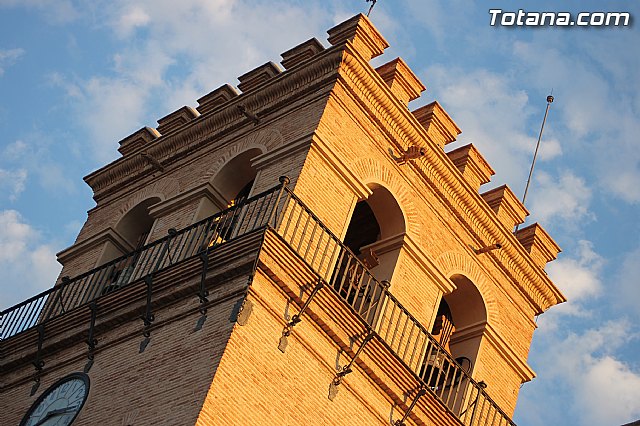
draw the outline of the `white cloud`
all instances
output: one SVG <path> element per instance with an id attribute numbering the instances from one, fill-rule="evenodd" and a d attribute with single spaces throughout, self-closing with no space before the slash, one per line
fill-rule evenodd
<path id="1" fill-rule="evenodd" d="M 0 76 L 2 76 L 6 67 L 13 65 L 20 57 L 24 55 L 25 51 L 21 48 L 16 48 L 12 49 L 6 49 L 4 50 L 0 49 Z"/>
<path id="2" fill-rule="evenodd" d="M 41 188 L 52 194 L 62 194 L 67 195 L 75 193 L 76 185 L 65 171 L 63 166 L 52 159 L 49 147 L 50 141 L 48 136 L 40 133 L 33 133 L 23 140 L 18 140 L 8 145 L 1 151 L 0 164 L 0 187 L 5 186 L 10 188 L 9 199 L 13 201 L 26 189 L 27 177 L 35 177 Z M 12 169 L 5 169 L 1 167 L 3 162 L 9 164 Z"/>
<path id="3" fill-rule="evenodd" d="M 0 270 L 2 270 L 2 281 L 0 285 L 0 307 L 3 309 L 40 292 L 52 286 L 61 269 L 61 265 L 57 263 L 54 249 L 51 244 L 43 243 L 43 237 L 40 232 L 27 223 L 16 210 L 1 210 L 0 215 Z"/>
<path id="4" fill-rule="evenodd" d="M 0 168 L 0 188 L 5 187 L 9 189 L 9 194 L 8 199 L 11 201 L 15 201 L 18 197 L 24 190 L 26 181 L 28 174 L 25 169 L 7 170 Z"/>
<path id="5" fill-rule="evenodd" d="M 136 6 L 131 6 L 128 10 L 124 11 L 115 24 L 116 31 L 120 37 L 129 37 L 135 29 L 141 27 L 148 25 L 151 20 L 150 16 L 145 11 L 142 7 Z"/>
<path id="6" fill-rule="evenodd" d="M 514 43 L 514 53 L 521 66 L 523 78 L 535 81 L 547 81 L 551 85 L 556 85 L 556 101 L 553 105 L 556 134 L 562 141 L 565 152 L 571 152 L 572 157 L 581 162 L 584 169 L 590 171 L 601 189 L 628 203 L 640 203 L 640 152 L 638 148 L 640 129 L 640 75 L 634 72 L 640 65 L 637 55 L 619 54 L 629 49 L 629 45 L 640 42 L 635 31 L 635 43 L 622 31 L 584 32 L 578 34 L 562 34 L 558 32 L 535 32 L 531 41 Z M 578 35 L 582 40 L 576 42 Z"/>
<path id="7" fill-rule="evenodd" d="M 614 353 L 638 338 L 636 327 L 627 321 L 610 321 L 578 333 L 565 333 L 559 329 L 552 335 L 546 337 L 546 349 L 537 361 L 545 367 L 539 371 L 542 388 L 535 393 L 527 393 L 523 402 L 532 416 L 537 418 L 536 424 L 557 424 L 557 419 L 548 418 L 558 412 L 546 409 L 547 400 L 545 394 L 557 394 L 561 389 L 565 395 L 571 395 L 571 399 L 563 402 L 563 411 L 568 412 L 567 416 L 574 419 L 574 423 L 586 426 L 618 425 L 635 420 L 640 416 L 640 401 L 637 397 L 640 393 L 640 373 L 618 359 Z"/>
<path id="8" fill-rule="evenodd" d="M 594 251 L 593 245 L 590 241 L 580 240 L 575 250 L 576 258 L 563 257 L 549 264 L 546 269 L 550 277 L 567 298 L 568 302 L 556 307 L 544 316 L 555 318 L 560 314 L 587 315 L 589 311 L 585 311 L 582 304 L 587 300 L 595 297 L 601 294 L 602 290 L 601 274 L 605 259 Z"/>
<path id="9" fill-rule="evenodd" d="M 533 216 L 544 223 L 549 223 L 555 220 L 562 220 L 565 226 L 571 229 L 584 225 L 585 221 L 595 220 L 595 216 L 590 212 L 589 208 L 592 196 L 592 192 L 583 178 L 576 176 L 573 172 L 564 170 L 556 180 L 548 173 L 539 170 L 535 175 L 532 187 L 530 202 L 530 210 Z"/>

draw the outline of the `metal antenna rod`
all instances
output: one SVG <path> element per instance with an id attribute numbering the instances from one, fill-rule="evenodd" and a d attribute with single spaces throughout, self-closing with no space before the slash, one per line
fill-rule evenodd
<path id="1" fill-rule="evenodd" d="M 366 2 L 370 2 L 372 3 L 366 15 L 368 17 L 369 17 L 371 12 L 375 5 L 377 1 L 378 0 L 366 0 Z"/>
<path id="2" fill-rule="evenodd" d="M 525 188 L 524 194 L 522 200 L 523 206 L 525 203 L 532 176 L 534 169 L 537 156 L 539 149 L 544 128 L 550 107 L 554 100 L 554 98 L 551 94 L 546 97 L 547 104 L 544 116 L 538 138 L 531 166 Z M 516 233 L 518 231 L 519 223 L 515 229 Z"/>

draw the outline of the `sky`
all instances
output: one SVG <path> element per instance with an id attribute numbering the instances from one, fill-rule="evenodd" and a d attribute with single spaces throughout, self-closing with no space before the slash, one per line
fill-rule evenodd
<path id="1" fill-rule="evenodd" d="M 543 1 L 378 0 L 370 18 L 392 46 L 371 64 L 377 66 L 400 55 L 428 88 L 421 98 L 410 103 L 411 110 L 437 99 L 463 130 L 457 142 L 447 146 L 447 150 L 473 142 L 497 173 L 481 191 L 507 183 L 516 194 L 522 195 L 549 93 L 554 95 L 526 205 L 531 214 L 526 223 L 540 222 L 564 250 L 557 259 L 545 270 L 570 301 L 540 315 L 528 361 L 538 377 L 522 386 L 514 419 L 519 425 L 618 425 L 640 419 L 640 207 L 640 30 L 636 24 L 625 27 L 557 27 L 491 26 L 489 9 L 538 12 L 626 12 L 640 20 L 640 1 Z M 118 157 L 118 141 L 184 105 L 197 106 L 196 99 L 223 84 L 237 85 L 236 77 L 268 61 L 279 62 L 281 53 L 315 35 L 327 47 L 326 30 L 357 13 L 366 13 L 370 4 L 362 0 L 324 1 L 170 0 L 0 0 L 0 310 L 51 287 L 61 269 L 54 254 L 71 245 L 95 202 L 82 177 Z"/>

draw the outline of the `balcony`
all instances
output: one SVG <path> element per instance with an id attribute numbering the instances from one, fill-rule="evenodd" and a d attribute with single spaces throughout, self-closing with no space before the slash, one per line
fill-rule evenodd
<path id="1" fill-rule="evenodd" d="M 250 233 L 270 231 L 312 271 L 324 291 L 330 291 L 351 311 L 359 318 L 370 339 L 375 339 L 414 376 L 419 385 L 415 400 L 428 393 L 438 401 L 464 425 L 514 425 L 512 421 L 486 393 L 484 383 L 473 380 L 466 370 L 408 311 L 389 291 L 388 283 L 378 281 L 369 270 L 314 214 L 286 185 L 287 180 L 282 178 L 282 184 L 182 230 L 170 230 L 167 236 L 99 267 L 73 278 L 66 278 L 58 285 L 17 305 L 0 312 L 0 340 L 6 340 L 89 304 L 135 283 L 150 282 L 150 277 L 180 263 L 195 258 L 207 259 L 209 251 L 220 245 Z M 395 424 L 402 425 L 405 419 L 399 419 Z"/>

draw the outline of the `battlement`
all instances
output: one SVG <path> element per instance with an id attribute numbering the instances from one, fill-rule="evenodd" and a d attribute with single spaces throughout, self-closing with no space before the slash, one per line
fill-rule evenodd
<path id="1" fill-rule="evenodd" d="M 529 212 L 506 185 L 478 193 L 495 172 L 473 144 L 444 152 L 462 131 L 437 100 L 411 110 L 408 103 L 419 98 L 426 87 L 404 61 L 397 57 L 374 69 L 370 59 L 383 54 L 388 44 L 367 18 L 360 14 L 328 30 L 328 48 L 314 37 L 282 53 L 282 67 L 269 61 L 239 76 L 237 87 L 225 84 L 198 99 L 197 109 L 186 105 L 157 120 L 157 130 L 146 126 L 120 141 L 120 158 L 85 177 L 97 201 L 73 246 L 58 254 L 63 268 L 56 286 L 2 313 L 1 338 L 11 338 L 10 408 L 0 413 L 1 424 L 16 424 L 30 403 L 26 388 L 34 395 L 41 379 L 48 386 L 63 368 L 91 370 L 93 391 L 124 395 L 125 403 L 87 404 L 82 423 L 101 424 L 122 416 L 130 423 L 126 388 L 132 383 L 151 396 L 144 416 L 135 424 L 184 423 L 185 419 L 232 424 L 341 424 L 354 417 L 357 424 L 388 424 L 390 408 L 396 425 L 405 422 L 445 425 L 510 424 L 520 385 L 536 375 L 526 363 L 537 315 L 565 299 L 542 269 L 560 250 L 538 223 L 513 232 Z M 169 406 L 168 398 L 193 411 L 174 421 L 157 410 Z M 152 395 L 159 378 L 175 385 L 175 392 Z M 302 416 L 274 418 L 273 405 Z M 42 370 L 41 356 L 46 356 L 47 367 Z"/>
<path id="2" fill-rule="evenodd" d="M 538 224 L 514 235 L 513 228 L 523 222 L 529 213 L 506 184 L 480 194 L 481 185 L 488 184 L 495 172 L 476 147 L 468 145 L 444 152 L 445 146 L 456 141 L 461 129 L 438 101 L 433 101 L 411 110 L 408 103 L 418 100 L 426 87 L 403 59 L 395 58 L 374 69 L 369 63 L 371 59 L 381 55 L 389 45 L 367 17 L 358 15 L 328 30 L 328 48 L 315 38 L 303 42 L 280 54 L 282 67 L 273 62 L 267 62 L 239 76 L 237 88 L 227 83 L 198 99 L 196 108 L 185 106 L 158 120 L 157 130 L 146 126 L 119 142 L 122 158 L 84 178 L 94 190 L 96 201 L 109 195 L 127 178 L 132 182 L 139 176 L 157 176 L 178 159 L 191 155 L 210 141 L 234 132 L 268 127 L 284 109 L 290 109 L 300 99 L 320 99 L 319 88 L 335 96 L 339 93 L 357 99 L 356 103 L 367 109 L 384 137 L 378 139 L 376 155 L 385 155 L 388 166 L 412 175 L 411 179 L 422 179 L 430 186 L 435 187 L 445 203 L 453 206 L 475 231 L 473 246 L 488 246 L 499 241 L 507 258 L 519 259 L 513 280 L 521 284 L 543 279 L 545 284 L 536 289 L 522 289 L 527 293 L 536 293 L 531 296 L 539 310 L 565 300 L 540 269 L 554 258 L 559 248 Z M 265 158 L 278 158 L 285 153 L 299 152 L 311 143 L 332 165 L 359 197 L 372 191 L 356 178 L 350 164 L 341 159 L 324 140 L 328 137 L 316 127 L 312 142 L 299 140 L 289 147 L 266 153 L 255 159 L 254 165 L 266 168 Z M 398 157 L 388 152 L 406 155 L 412 147 L 419 157 Z"/>

